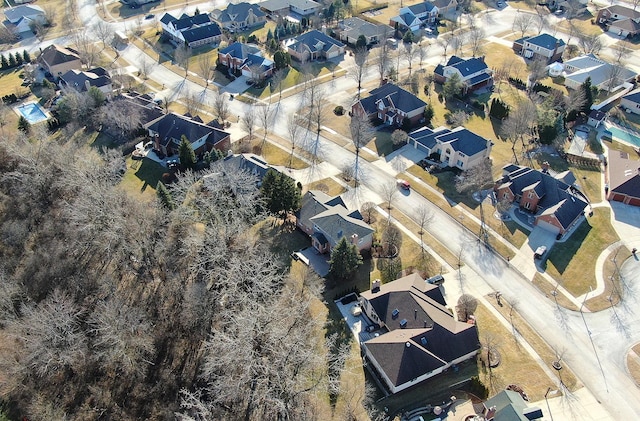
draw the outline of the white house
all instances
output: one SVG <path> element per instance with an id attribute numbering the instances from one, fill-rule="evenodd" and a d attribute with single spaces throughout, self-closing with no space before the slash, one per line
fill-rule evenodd
<path id="1" fill-rule="evenodd" d="M 470 131 L 463 127 L 458 127 L 454 129 L 442 128 L 434 130 L 424 127 L 409 133 L 408 143 L 416 148 L 425 152 L 429 155 L 436 154 L 441 165 L 458 168 L 462 170 L 466 170 L 480 163 L 484 160 L 489 159 L 493 143 L 489 140 Z"/>
<path id="2" fill-rule="evenodd" d="M 640 87 L 630 92 L 626 95 L 621 98 L 620 104 L 623 108 L 629 112 L 636 114 L 640 114 Z"/>
<path id="3" fill-rule="evenodd" d="M 632 81 L 637 75 L 634 71 L 621 66 L 616 66 L 598 58 L 592 54 L 587 54 L 569 60 L 564 63 L 565 82 L 565 86 L 572 89 L 578 89 L 589 77 L 591 80 L 591 84 L 601 90 L 613 92 L 617 90 L 626 82 Z"/>

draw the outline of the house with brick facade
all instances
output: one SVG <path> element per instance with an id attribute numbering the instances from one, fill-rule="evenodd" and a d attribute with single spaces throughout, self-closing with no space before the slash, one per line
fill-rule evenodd
<path id="1" fill-rule="evenodd" d="M 452 129 L 442 127 L 434 130 L 427 127 L 424 127 L 409 133 L 408 144 L 419 150 L 423 151 L 430 157 L 439 161 L 443 166 L 454 167 L 463 170 L 467 170 L 490 158 L 491 149 L 493 145 L 492 141 L 476 134 L 463 127 L 459 127 Z"/>
<path id="2" fill-rule="evenodd" d="M 361 99 L 352 105 L 352 113 L 372 119 L 376 118 L 388 125 L 393 125 L 397 126 L 402 125 L 405 118 L 409 119 L 412 125 L 419 123 L 424 117 L 424 111 L 427 104 L 416 96 L 392 83 L 386 83 L 381 86 L 369 92 L 369 96 Z"/>
<path id="3" fill-rule="evenodd" d="M 261 80 L 270 77 L 274 70 L 274 62 L 268 58 L 264 57 L 262 52 L 258 47 L 253 45 L 236 42 L 218 51 L 218 59 L 221 64 L 234 71 L 240 70 L 244 76 L 246 76 L 253 80 Z"/>
<path id="4" fill-rule="evenodd" d="M 603 8 L 599 10 L 596 19 L 598 24 L 603 25 L 608 32 L 617 36 L 625 38 L 628 37 L 633 37 L 640 34 L 640 11 L 620 5 L 611 5 L 611 6 Z"/>
<path id="5" fill-rule="evenodd" d="M 513 49 L 516 53 L 528 59 L 534 60 L 541 59 L 547 63 L 551 63 L 561 59 L 566 47 L 566 43 L 562 39 L 554 37 L 549 34 L 543 33 L 530 37 L 525 37 L 515 40 L 513 44 Z"/>
<path id="6" fill-rule="evenodd" d="M 424 2 L 405 7 L 401 7 L 397 16 L 391 17 L 389 24 L 391 27 L 399 29 L 403 31 L 410 30 L 417 33 L 422 28 L 431 25 L 435 25 L 437 21 L 439 10 L 431 1 L 424 1 Z"/>
<path id="7" fill-rule="evenodd" d="M 527 167 L 509 164 L 503 168 L 503 175 L 495 184 L 494 189 L 497 200 L 506 200 L 512 203 L 518 204 L 520 208 L 533 214 L 535 218 L 534 224 L 556 234 L 563 234 L 583 221 L 585 209 L 588 204 L 584 197 L 574 186 L 575 178 L 569 170 L 552 176 L 546 169 L 538 171 Z"/>
<path id="8" fill-rule="evenodd" d="M 212 18 L 223 28 L 232 32 L 237 31 L 242 31 L 246 29 L 266 24 L 266 13 L 257 5 L 244 2 L 234 4 L 230 2 L 224 10 L 217 9 L 211 12 Z"/>
<path id="9" fill-rule="evenodd" d="M 205 13 L 192 16 L 183 14 L 179 19 L 168 13 L 165 13 L 160 20 L 163 35 L 168 38 L 177 45 L 186 45 L 189 47 L 196 47 L 209 44 L 217 44 L 221 41 L 222 33 L 219 25 L 210 19 L 209 15 Z"/>
<path id="10" fill-rule="evenodd" d="M 435 67 L 434 74 L 434 79 L 437 83 L 444 84 L 454 74 L 458 75 L 463 85 L 463 89 L 464 93 L 470 93 L 479 89 L 493 84 L 493 77 L 492 72 L 485 62 L 484 57 L 476 57 L 465 59 L 453 55 L 445 65 L 440 64 Z"/>

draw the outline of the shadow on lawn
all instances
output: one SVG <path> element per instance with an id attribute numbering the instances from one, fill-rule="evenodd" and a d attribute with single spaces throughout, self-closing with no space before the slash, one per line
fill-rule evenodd
<path id="1" fill-rule="evenodd" d="M 139 191 L 144 192 L 149 186 L 153 189 L 155 189 L 158 183 L 162 178 L 162 174 L 166 172 L 166 168 L 159 164 L 147 158 L 142 159 L 144 160 L 140 160 L 134 175 L 144 183 Z"/>
<path id="2" fill-rule="evenodd" d="M 580 226 L 571 236 L 566 242 L 556 244 L 551 251 L 548 258 L 545 262 L 545 267 L 547 262 L 551 262 L 560 274 L 564 273 L 574 256 L 575 256 L 585 240 L 592 228 L 587 219 Z"/>

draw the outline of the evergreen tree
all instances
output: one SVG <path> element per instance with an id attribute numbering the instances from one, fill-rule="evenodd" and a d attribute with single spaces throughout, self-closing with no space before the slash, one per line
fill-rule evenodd
<path id="1" fill-rule="evenodd" d="M 435 113 L 433 108 L 431 104 L 429 102 L 425 108 L 424 113 L 425 125 L 430 126 Z"/>
<path id="2" fill-rule="evenodd" d="M 98 88 L 94 86 L 91 86 L 87 92 L 89 96 L 92 99 L 93 103 L 93 107 L 96 108 L 101 107 L 104 103 L 106 99 L 104 93 Z"/>
<path id="3" fill-rule="evenodd" d="M 297 210 L 300 206 L 301 196 L 300 191 L 297 187 L 294 180 L 287 175 L 273 169 L 269 169 L 263 178 L 261 188 L 262 194 L 265 199 L 266 206 L 268 211 L 275 215 L 280 215 L 285 219 L 289 213 Z"/>
<path id="4" fill-rule="evenodd" d="M 443 94 L 446 100 L 450 100 L 457 95 L 459 95 L 462 89 L 462 82 L 458 73 L 453 73 L 446 81 L 443 87 Z"/>
<path id="5" fill-rule="evenodd" d="M 0 57 L 0 68 L 5 69 L 9 67 L 9 63 L 6 57 L 5 57 L 3 53 Z"/>
<path id="6" fill-rule="evenodd" d="M 19 120 L 18 121 L 18 129 L 23 132 L 28 134 L 29 132 L 30 134 L 31 125 L 28 121 L 24 116 L 20 116 Z"/>
<path id="7" fill-rule="evenodd" d="M 498 98 L 493 98 L 491 103 L 489 112 L 490 116 L 491 116 L 500 120 L 504 120 L 509 114 L 509 109 L 506 103 Z"/>
<path id="8" fill-rule="evenodd" d="M 367 43 L 367 40 L 365 36 L 361 34 L 357 39 L 356 44 L 356 48 L 362 48 L 366 47 Z"/>
<path id="9" fill-rule="evenodd" d="M 290 55 L 286 52 L 280 50 L 275 52 L 274 56 L 274 64 L 276 69 L 278 70 L 286 68 L 290 65 L 291 59 Z"/>
<path id="10" fill-rule="evenodd" d="M 354 273 L 360 264 L 362 264 L 362 258 L 356 246 L 348 241 L 346 237 L 342 237 L 331 251 L 330 268 L 330 275 L 335 278 L 341 280 L 346 280 Z"/>
<path id="11" fill-rule="evenodd" d="M 585 103 L 581 110 L 583 112 L 587 113 L 589 112 L 594 101 L 594 98 L 592 86 L 592 82 L 589 76 L 582 85 L 581 87 L 584 93 L 585 99 Z"/>
<path id="12" fill-rule="evenodd" d="M 412 31 L 411 30 L 407 30 L 403 38 L 403 42 L 408 43 L 413 43 L 414 39 L 414 35 Z"/>
<path id="13" fill-rule="evenodd" d="M 194 16 L 200 15 L 201 12 L 200 11 L 198 7 L 196 7 L 194 14 Z"/>
<path id="14" fill-rule="evenodd" d="M 272 30 L 271 27 L 268 31 L 266 38 L 268 42 L 274 38 L 274 35 Z"/>
<path id="15" fill-rule="evenodd" d="M 16 62 L 15 56 L 11 53 L 9 55 L 9 67 L 13 67 L 16 66 L 17 63 Z"/>
<path id="16" fill-rule="evenodd" d="M 170 211 L 174 209 L 175 207 L 171 194 L 162 181 L 158 181 L 156 188 L 156 193 L 158 198 L 162 204 L 166 209 Z"/>
<path id="17" fill-rule="evenodd" d="M 24 50 L 23 53 L 23 60 L 25 63 L 29 63 L 31 62 L 31 58 L 27 50 Z"/>
<path id="18" fill-rule="evenodd" d="M 183 168 L 192 169 L 195 167 L 196 162 L 196 158 L 195 153 L 191 144 L 185 135 L 182 135 L 180 144 L 178 150 L 179 159 L 181 164 Z"/>
<path id="19" fill-rule="evenodd" d="M 23 64 L 23 58 L 21 54 L 17 52 L 16 51 L 15 56 L 16 63 L 18 66 Z"/>

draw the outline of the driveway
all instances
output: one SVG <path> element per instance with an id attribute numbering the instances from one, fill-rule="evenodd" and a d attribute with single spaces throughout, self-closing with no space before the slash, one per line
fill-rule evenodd
<path id="1" fill-rule="evenodd" d="M 247 84 L 248 78 L 247 76 L 241 75 L 220 90 L 223 92 L 226 92 L 233 95 L 237 95 L 243 93 L 251 86 Z"/>
<path id="2" fill-rule="evenodd" d="M 308 266 L 312 268 L 318 275 L 322 277 L 326 277 L 330 270 L 328 259 L 328 255 L 322 255 L 314 248 L 310 246 L 296 252 L 306 258 L 306 262 L 302 259 L 306 264 L 308 261 Z"/>

